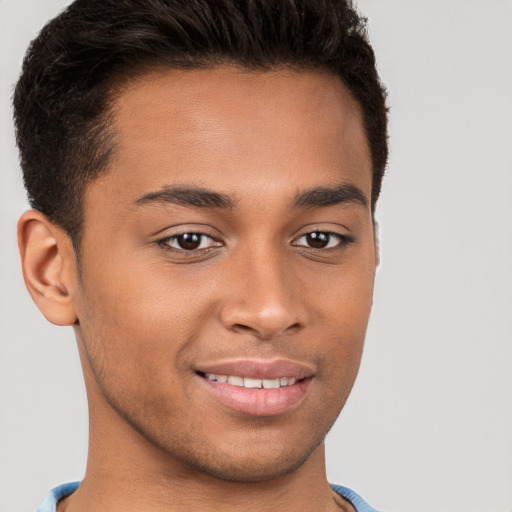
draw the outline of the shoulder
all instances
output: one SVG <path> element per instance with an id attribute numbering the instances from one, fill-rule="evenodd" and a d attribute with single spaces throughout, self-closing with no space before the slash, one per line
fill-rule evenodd
<path id="1" fill-rule="evenodd" d="M 372 507 L 360 496 L 355 492 L 348 488 L 341 486 L 342 485 L 331 484 L 331 488 L 338 494 L 351 503 L 357 512 L 379 512 Z"/>
<path id="2" fill-rule="evenodd" d="M 70 482 L 56 487 L 49 492 L 41 505 L 35 512 L 56 512 L 56 506 L 59 500 L 70 494 L 75 491 L 78 486 L 79 486 L 80 482 Z"/>

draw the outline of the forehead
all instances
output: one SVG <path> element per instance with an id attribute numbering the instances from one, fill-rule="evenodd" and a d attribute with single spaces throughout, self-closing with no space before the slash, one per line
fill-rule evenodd
<path id="1" fill-rule="evenodd" d="M 359 106 L 339 79 L 329 74 L 311 71 L 284 70 L 257 72 L 230 67 L 198 70 L 169 70 L 149 73 L 130 81 L 119 90 L 113 107 L 116 148 L 107 180 L 111 179 L 132 197 L 170 183 L 183 183 L 211 188 L 213 182 L 217 188 L 227 191 L 237 183 L 250 183 L 254 192 L 259 185 L 264 188 L 271 181 L 293 182 L 300 178 L 303 188 L 320 185 L 319 180 L 337 182 L 342 179 L 357 182 L 363 189 L 371 187 L 371 160 Z"/>

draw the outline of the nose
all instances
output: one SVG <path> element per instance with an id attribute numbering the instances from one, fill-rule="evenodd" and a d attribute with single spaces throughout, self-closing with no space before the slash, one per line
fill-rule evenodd
<path id="1" fill-rule="evenodd" d="M 229 330 L 244 333 L 248 333 L 262 340 L 272 340 L 284 334 L 288 334 L 300 330 L 306 324 L 306 311 L 298 288 L 299 284 L 295 278 L 290 267 L 276 255 L 272 256 L 260 254 L 249 260 L 232 262 L 230 273 L 233 278 L 230 282 L 226 292 L 221 311 L 221 320 L 225 328 Z"/>

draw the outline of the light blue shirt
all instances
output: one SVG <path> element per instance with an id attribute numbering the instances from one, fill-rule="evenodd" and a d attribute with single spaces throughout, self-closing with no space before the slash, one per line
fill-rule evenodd
<path id="1" fill-rule="evenodd" d="M 41 505 L 36 512 L 56 512 L 56 506 L 58 501 L 76 490 L 80 482 L 73 482 L 58 486 L 50 491 Z M 369 505 L 355 492 L 345 487 L 337 485 L 331 484 L 332 489 L 349 502 L 355 508 L 356 512 L 379 512 Z"/>

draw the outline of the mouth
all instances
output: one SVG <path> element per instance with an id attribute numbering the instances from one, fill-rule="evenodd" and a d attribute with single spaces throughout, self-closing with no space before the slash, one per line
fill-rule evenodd
<path id="1" fill-rule="evenodd" d="M 292 386 L 296 383 L 297 379 L 293 377 L 284 377 L 273 379 L 261 379 L 231 375 L 220 375 L 208 373 L 202 375 L 208 380 L 214 382 L 226 383 L 233 386 L 242 387 L 250 389 L 277 389 L 288 386 Z"/>
<path id="2" fill-rule="evenodd" d="M 221 405 L 239 413 L 256 416 L 274 416 L 292 411 L 300 406 L 314 377 L 313 370 L 308 366 L 285 360 L 266 361 L 244 360 L 236 360 L 209 365 L 196 371 L 210 397 L 215 399 Z"/>

